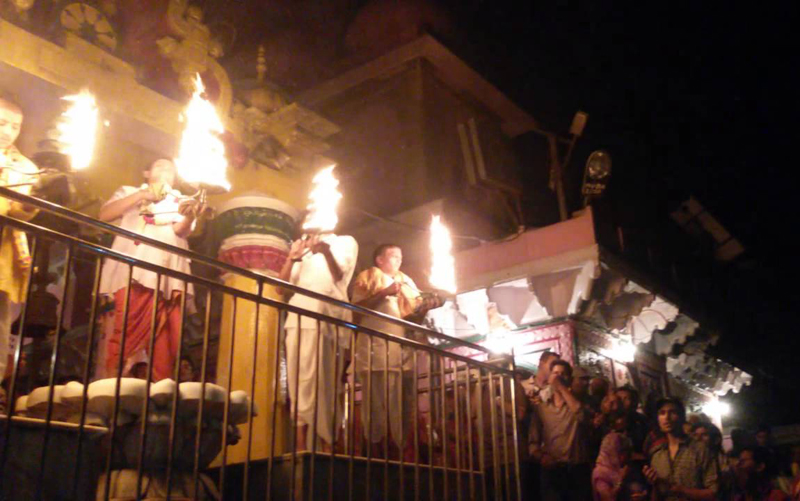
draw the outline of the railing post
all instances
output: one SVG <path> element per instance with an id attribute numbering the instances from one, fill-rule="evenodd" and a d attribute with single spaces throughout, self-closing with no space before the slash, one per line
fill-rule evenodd
<path id="1" fill-rule="evenodd" d="M 48 382 L 48 396 L 42 452 L 36 498 L 41 499 L 43 485 L 45 480 L 44 476 L 50 431 L 53 407 L 54 389 L 59 359 L 61 342 L 64 333 L 62 325 L 63 315 L 65 309 L 67 292 L 69 291 L 73 253 L 73 246 L 68 244 L 65 269 L 66 273 L 65 278 L 64 290 L 61 296 L 61 308 L 58 312 L 57 316 L 55 341 L 53 351 L 51 358 L 50 371 Z"/>

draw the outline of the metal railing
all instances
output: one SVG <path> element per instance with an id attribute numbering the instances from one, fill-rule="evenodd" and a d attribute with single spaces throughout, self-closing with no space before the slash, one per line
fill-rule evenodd
<path id="1" fill-rule="evenodd" d="M 0 214 L 0 237 L 9 238 L 7 227 L 29 235 L 31 260 L 41 269 L 27 277 L 26 299 L 21 305 L 5 415 L 0 417 L 0 498 L 17 499 L 431 499 L 521 499 L 519 467 L 518 406 L 522 404 L 511 360 L 491 360 L 486 349 L 390 316 L 335 299 L 107 224 L 57 205 L 0 187 L 0 197 L 31 206 L 53 217 L 160 249 L 254 284 L 253 292 L 136 259 L 89 240 Z M 179 338 L 172 362 L 174 386 L 159 399 L 153 396 L 153 357 L 159 330 L 160 295 L 153 293 L 144 392 L 138 400 L 124 393 L 124 359 L 133 276 L 136 269 L 155 273 L 157 285 L 171 278 L 183 283 L 179 301 Z M 99 363 L 96 346 L 109 324 L 103 319 L 100 283 L 105 261 L 127 264 L 127 282 L 118 316 L 120 350 L 111 379 L 112 395 L 92 394 L 93 375 Z M 32 337 L 33 310 L 41 310 L 33 281 L 49 263 L 43 252 L 55 245 L 64 249 L 65 275 L 54 329 L 47 337 Z M 80 352 L 80 374 L 73 374 L 83 393 L 61 401 L 67 331 L 63 326 L 66 303 L 81 295 L 92 295 L 84 345 L 71 350 Z M 282 397 L 288 385 L 300 389 L 301 344 L 310 342 L 316 355 L 315 381 L 311 382 L 313 414 L 306 450 L 299 450 L 291 424 L 298 422 L 299 406 Z M 202 343 L 198 405 L 183 390 L 179 367 L 188 343 L 190 285 L 205 297 L 200 326 Z M 353 322 L 290 305 L 267 294 L 274 287 L 312 298 L 333 307 L 404 329 L 406 337 L 389 334 Z M 286 322 L 291 315 L 297 319 L 294 374 L 288 373 Z M 46 379 L 38 382 L 34 367 L 23 367 L 23 352 L 50 351 L 36 360 L 46 360 Z M 70 285 L 79 263 L 91 269 L 92 290 L 76 290 Z M 36 387 L 48 397 L 32 413 L 19 397 L 32 398 Z M 330 416 L 331 443 L 324 443 L 318 435 L 321 415 Z M 219 330 L 226 338 L 225 348 L 212 353 L 211 337 Z M 244 390 L 252 403 L 231 402 L 233 390 Z M 332 394 L 332 404 L 320 411 L 321 389 Z M 234 368 L 246 370 L 249 380 L 234 384 Z M 356 348 L 367 345 L 367 360 L 355 359 Z M 226 314 L 219 320 L 212 314 L 222 301 Z M 428 339 L 447 342 L 447 351 L 429 343 Z M 217 356 L 217 375 L 211 373 L 210 357 Z M 401 363 L 390 363 L 390 353 L 399 354 Z M 99 407 L 105 420 L 91 421 Z M 223 399 L 210 394 L 222 387 Z M 232 416 L 244 407 L 246 416 Z M 381 438 L 371 436 L 382 428 Z"/>

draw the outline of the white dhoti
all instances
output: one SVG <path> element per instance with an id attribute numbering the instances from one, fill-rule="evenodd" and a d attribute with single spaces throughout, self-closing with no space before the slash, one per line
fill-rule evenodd
<path id="1" fill-rule="evenodd" d="M 337 428 L 344 418 L 342 397 L 345 385 L 340 379 L 344 363 L 342 338 L 337 348 L 335 340 L 335 327 L 324 323 L 320 324 L 322 332 L 318 335 L 316 319 L 303 318 L 299 337 L 297 327 L 287 327 L 285 340 L 288 384 L 291 403 L 291 419 L 297 418 L 297 425 L 309 425 L 309 444 L 313 438 L 313 428 L 316 421 L 316 435 L 331 445 Z M 305 328 L 306 321 L 311 328 Z"/>
<path id="2" fill-rule="evenodd" d="M 370 347 L 369 336 L 359 335 L 357 341 L 355 371 L 362 389 L 362 418 L 365 436 L 374 443 L 384 440 L 386 436 L 387 413 L 392 440 L 399 444 L 403 435 L 403 425 L 411 422 L 412 409 L 415 404 L 413 382 L 413 350 L 392 342 L 388 342 L 388 366 L 387 362 L 387 342 L 377 337 L 372 337 L 372 358 L 369 357 Z M 388 326 L 384 325 L 383 331 L 398 335 L 402 329 L 394 325 Z M 369 427 L 367 430 L 367 418 L 369 414 Z M 365 320 L 366 325 L 375 321 Z"/>
<path id="3" fill-rule="evenodd" d="M 386 439 L 387 411 L 389 428 L 391 437 L 398 446 L 403 439 L 403 428 L 410 425 L 414 413 L 413 406 L 415 405 L 413 372 L 409 371 L 390 371 L 385 372 L 381 371 L 372 371 L 370 380 L 370 371 L 364 371 L 357 372 L 364 396 L 362 402 L 362 416 L 365 436 L 373 443 L 378 443 Z M 369 416 L 369 428 L 367 428 L 367 416 Z M 386 377 L 388 374 L 388 390 Z M 366 390 L 370 384 L 370 392 Z M 387 391 L 389 404 L 387 405 Z"/>
<path id="4" fill-rule="evenodd" d="M 297 416 L 297 425 L 309 425 L 309 444 L 313 443 L 315 434 L 330 444 L 335 436 L 333 419 L 335 414 L 337 423 L 343 419 L 343 405 L 344 383 L 340 380 L 344 367 L 342 354 L 348 346 L 349 330 L 334 326 L 305 315 L 299 319 L 297 314 L 289 313 L 285 322 L 286 342 L 287 377 L 291 402 L 291 417 Z M 334 281 L 328 263 L 322 253 L 308 253 L 292 267 L 291 283 L 341 301 L 347 301 L 347 285 L 352 277 L 358 250 L 357 242 L 350 236 L 325 235 L 321 239 L 328 244 L 332 255 L 343 273 L 339 281 Z M 313 312 L 347 321 L 351 321 L 351 315 L 349 311 L 298 293 L 293 295 L 288 303 L 308 312 Z M 339 342 L 336 350 L 335 341 L 338 335 Z M 316 428 L 314 419 L 316 411 Z"/>

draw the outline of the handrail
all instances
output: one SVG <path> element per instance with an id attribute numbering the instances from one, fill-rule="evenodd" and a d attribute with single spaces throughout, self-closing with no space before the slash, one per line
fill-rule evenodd
<path id="1" fill-rule="evenodd" d="M 313 312 L 291 305 L 287 303 L 240 290 L 205 278 L 192 275 L 143 261 L 67 234 L 27 222 L 18 220 L 4 215 L 0 215 L 0 225 L 5 224 L 15 227 L 21 230 L 48 235 L 49 238 L 67 241 L 88 251 L 126 262 L 133 266 L 226 293 L 241 299 L 314 318 L 321 321 L 352 329 L 395 343 L 412 348 L 446 355 L 447 357 L 511 376 L 513 371 L 492 364 L 491 360 L 484 362 L 443 350 L 436 346 L 424 344 L 414 340 L 366 327 L 318 312 Z"/>
<path id="2" fill-rule="evenodd" d="M 186 249 L 179 248 L 99 220 L 47 201 L 20 193 L 0 185 L 0 197 L 11 199 L 27 205 L 34 206 L 49 213 L 92 227 L 98 228 L 106 232 L 125 237 L 189 259 L 196 263 L 201 263 L 216 269 L 232 273 L 319 300 L 337 307 L 348 309 L 355 313 L 373 317 L 425 335 L 435 337 L 463 347 L 489 354 L 490 350 L 482 346 L 459 339 L 386 314 L 302 288 L 280 279 L 256 273 Z M 109 254 L 113 251 L 104 247 L 84 242 L 97 248 L 97 252 Z M 136 260 L 129 256 L 123 256 L 125 260 Z"/>

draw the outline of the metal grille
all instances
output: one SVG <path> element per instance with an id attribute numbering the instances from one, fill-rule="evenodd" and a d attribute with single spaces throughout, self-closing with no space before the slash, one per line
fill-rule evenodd
<path id="1" fill-rule="evenodd" d="M 518 405 L 523 405 L 511 360 L 492 360 L 484 348 L 390 317 L 132 233 L 53 204 L 0 188 L 1 197 L 38 207 L 42 213 L 100 233 L 126 238 L 192 259 L 192 263 L 253 282 L 254 293 L 122 255 L 105 246 L 4 215 L 0 217 L 3 238 L 9 238 L 8 227 L 28 235 L 33 262 L 39 267 L 28 277 L 27 291 L 14 332 L 19 337 L 13 352 L 13 370 L 7 383 L 7 411 L 0 418 L 0 467 L 4 499 L 521 499 L 519 470 Z M 159 284 L 170 278 L 182 281 L 184 289 L 177 304 L 180 330 L 174 355 L 173 385 L 153 382 L 152 360 L 138 394 L 128 394 L 121 348 L 113 372 L 105 377 L 106 393 L 92 393 L 98 359 L 96 347 L 110 319 L 99 289 L 104 260 L 126 263 L 128 287 L 123 291 L 120 344 L 125 348 L 134 269 L 153 271 Z M 316 380 L 311 383 L 315 397 L 333 384 L 331 408 L 320 409 L 322 399 L 316 397 L 306 450 L 300 451 L 291 427 L 299 410 L 288 401 L 286 385 L 299 385 L 300 361 L 288 372 L 286 318 L 297 317 L 296 357 L 299 361 L 302 343 L 310 343 L 316 353 Z M 290 305 L 264 294 L 274 286 L 401 327 L 408 335 L 403 338 Z M 48 266 L 54 246 L 64 250 L 63 285 L 54 326 L 46 334 L 32 333 L 48 309 L 42 306 L 34 279 Z M 201 361 L 193 397 L 180 379 L 180 361 L 190 348 L 198 350 Z M 66 305 L 88 304 L 87 324 L 64 329 Z M 160 320 L 159 295 L 153 293 L 147 353 L 154 354 Z M 327 445 L 318 438 L 321 416 L 331 419 L 332 439 Z M 78 268 L 90 270 L 92 289 L 73 286 Z M 359 369 L 352 353 L 361 342 L 369 345 L 368 356 Z M 187 291 L 193 286 L 201 315 L 191 314 Z M 233 368 L 249 368 L 248 381 L 233 383 Z M 254 405 L 231 398 L 234 390 L 244 391 Z M 390 352 L 399 353 L 401 366 L 390 365 Z M 226 332 L 226 345 L 215 343 L 220 331 Z M 78 343 L 70 335 L 77 329 L 85 332 Z M 196 348 L 192 343 L 190 331 L 198 332 Z M 268 454 L 254 452 L 267 443 Z M 69 385 L 73 392 L 67 399 L 63 391 Z M 215 314 L 224 302 L 226 315 Z M 400 437 L 390 432 L 399 423 Z M 236 322 L 245 314 L 252 322 Z M 155 384 L 168 390 L 154 393 Z"/>

